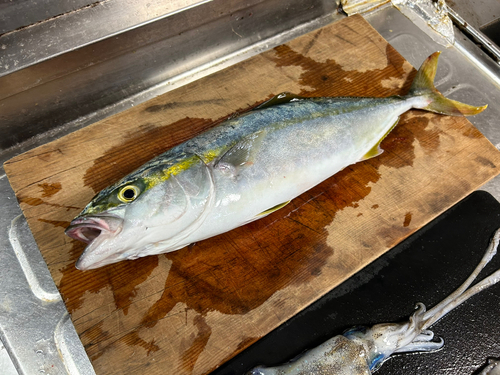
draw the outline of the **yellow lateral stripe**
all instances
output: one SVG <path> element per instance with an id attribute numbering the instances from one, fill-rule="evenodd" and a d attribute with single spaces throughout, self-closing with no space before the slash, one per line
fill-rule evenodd
<path id="1" fill-rule="evenodd" d="M 167 180 L 172 176 L 174 176 L 188 169 L 200 161 L 206 164 L 210 162 L 219 156 L 223 148 L 221 148 L 214 150 L 210 150 L 203 154 L 201 157 L 197 155 L 193 155 L 170 166 L 166 169 L 144 178 L 146 185 L 146 190 L 147 190 Z"/>

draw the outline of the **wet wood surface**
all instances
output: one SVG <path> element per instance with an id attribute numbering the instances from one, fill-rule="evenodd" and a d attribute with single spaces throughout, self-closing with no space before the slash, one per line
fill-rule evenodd
<path id="1" fill-rule="evenodd" d="M 219 123 L 232 114 L 245 111 L 281 92 L 288 91 L 305 96 L 386 96 L 406 93 L 416 72 L 361 16 L 354 16 L 315 31 L 224 70 L 163 95 L 14 158 L 5 164 L 5 170 L 52 275 L 63 297 L 77 331 L 98 374 L 201 374 L 208 373 L 330 290 L 494 176 L 499 173 L 500 154 L 466 118 L 444 116 L 413 110 L 403 115 L 399 124 L 381 145 L 385 151 L 381 156 L 349 167 L 294 200 L 284 208 L 258 221 L 176 252 L 124 262 L 85 272 L 75 269 L 74 264 L 84 248 L 84 244 L 66 237 L 63 230 L 96 193 L 165 150 Z"/>

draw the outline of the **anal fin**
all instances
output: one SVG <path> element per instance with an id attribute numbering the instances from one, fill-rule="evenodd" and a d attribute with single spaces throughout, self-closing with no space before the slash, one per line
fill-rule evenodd
<path id="1" fill-rule="evenodd" d="M 370 149 L 360 160 L 361 161 L 367 160 L 372 158 L 378 156 L 383 153 L 384 150 L 380 148 L 380 143 L 378 143 Z"/>
<path id="2" fill-rule="evenodd" d="M 269 209 L 264 211 L 257 215 L 259 217 L 268 215 L 282 208 L 287 205 L 291 201 L 288 201 L 281 203 Z"/>
<path id="3" fill-rule="evenodd" d="M 399 116 L 389 129 L 379 140 L 359 161 L 362 161 L 370 159 L 375 157 L 378 156 L 384 152 L 383 148 L 382 150 L 380 146 L 382 142 L 386 137 L 394 128 L 398 123 L 399 121 Z"/>

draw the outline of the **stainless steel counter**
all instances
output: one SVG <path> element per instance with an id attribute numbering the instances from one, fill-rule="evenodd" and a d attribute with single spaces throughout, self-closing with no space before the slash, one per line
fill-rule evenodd
<path id="1" fill-rule="evenodd" d="M 318 0 L 248 1 L 176 1 L 177 9 L 171 8 L 157 12 L 144 13 L 134 21 L 126 20 L 128 13 L 118 12 L 113 15 L 122 20 L 104 29 L 101 24 L 107 19 L 104 12 L 90 23 L 79 23 L 78 18 L 116 6 L 116 2 L 110 0 L 96 3 L 91 9 L 85 2 L 75 3 L 78 10 L 58 15 L 55 9 L 49 17 L 25 28 L 0 34 L 0 160 L 2 164 L 11 157 L 113 114 L 292 39 L 344 16 L 336 12 L 337 3 Z M 25 221 L 2 167 L 0 173 L 0 263 L 3 267 L 0 282 L 0 349 L 0 366 L 3 374 L 94 374 L 91 365 L 79 340 L 63 303 Z M 366 19 L 414 66 L 418 66 L 434 50 L 444 50 L 436 82 L 439 90 L 451 97 L 461 101 L 489 105 L 488 110 L 470 120 L 495 145 L 500 146 L 500 66 L 456 28 L 454 45 L 447 48 L 440 45 L 391 5 L 385 5 L 365 14 Z M 60 35 L 65 41 L 49 48 L 40 43 L 39 49 L 45 51 L 30 57 L 21 44 L 31 42 L 31 51 L 36 50 L 36 30 L 47 30 L 46 41 L 51 44 L 53 29 L 65 23 L 84 31 L 95 27 L 99 32 L 86 40 Z M 496 178 L 482 188 L 500 200 L 500 179 Z M 137 3 L 124 2 L 129 5 L 128 15 Z M 158 10 L 162 3 L 153 1 Z"/>

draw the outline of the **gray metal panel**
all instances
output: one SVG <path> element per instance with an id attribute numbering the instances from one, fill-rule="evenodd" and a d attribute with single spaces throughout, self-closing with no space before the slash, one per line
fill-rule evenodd
<path id="1" fill-rule="evenodd" d="M 0 369 L 2 369 L 2 374 L 5 375 L 18 375 L 18 373 L 14 366 L 14 365 L 11 359 L 2 342 L 0 340 Z"/>
<path id="2" fill-rule="evenodd" d="M 451 1 L 448 1 L 448 6 L 450 7 L 459 14 L 474 28 L 478 29 L 500 18 L 500 1 L 494 0 L 455 0 Z"/>
<path id="3" fill-rule="evenodd" d="M 2 209 L 0 217 L 0 263 L 2 267 L 2 276 L 0 280 L 0 338 L 19 374 L 75 374 L 90 375 L 94 373 L 59 293 L 51 277 L 13 194 L 4 174 L 0 179 L 0 205 Z"/>
<path id="4" fill-rule="evenodd" d="M 0 35 L 0 76 L 10 73 L 80 47 L 156 20 L 210 0 L 171 0 L 167 1 L 157 0 L 142 1 L 138 0 L 104 0 L 95 2 L 73 11 L 66 11 L 72 7 L 63 6 L 61 9 L 67 12 L 28 26 Z M 36 1 L 30 1 L 27 5 L 19 4 L 20 8 L 31 14 L 31 6 L 35 5 L 33 11 L 37 10 L 39 6 Z"/>
<path id="5" fill-rule="evenodd" d="M 37 1 L 23 0 L 9 1 L 5 0 L 0 2 L 0 35 L 10 31 L 13 31 L 22 27 L 26 27 L 35 23 L 39 22 L 74 11 L 94 3 L 92 0 L 68 0 L 64 1 L 50 0 L 41 0 Z"/>

